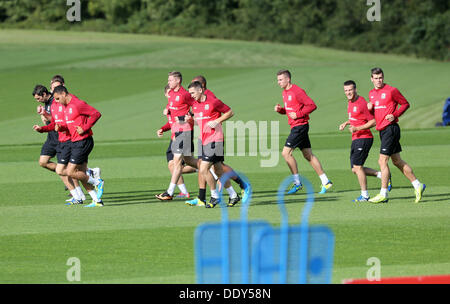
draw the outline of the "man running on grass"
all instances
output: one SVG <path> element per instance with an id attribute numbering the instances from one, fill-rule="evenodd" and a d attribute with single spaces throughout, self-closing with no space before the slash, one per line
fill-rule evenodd
<path id="1" fill-rule="evenodd" d="M 321 190 L 318 194 L 324 194 L 332 187 L 332 183 L 325 173 L 319 160 L 312 152 L 308 133 L 309 131 L 309 116 L 317 107 L 313 100 L 309 97 L 303 89 L 291 82 L 291 73 L 287 70 L 280 70 L 277 74 L 277 80 L 278 84 L 283 90 L 282 97 L 283 95 L 284 108 L 279 103 L 275 106 L 274 110 L 280 114 L 286 114 L 288 117 L 288 122 L 291 128 L 291 132 L 286 141 L 282 154 L 293 176 L 294 183 L 287 194 L 294 194 L 303 187 L 299 177 L 297 163 L 293 155 L 293 151 L 298 147 L 301 151 L 303 156 L 310 164 L 320 178 L 322 185 Z"/>
<path id="2" fill-rule="evenodd" d="M 381 179 L 381 173 L 373 169 L 363 166 L 366 160 L 373 143 L 373 136 L 370 130 L 375 124 L 375 119 L 368 109 L 366 100 L 357 94 L 356 83 L 352 80 L 344 82 L 344 91 L 348 101 L 347 109 L 348 115 L 348 120 L 343 123 L 339 126 L 339 130 L 343 131 L 347 125 L 350 125 L 349 130 L 352 134 L 352 140 L 350 156 L 350 160 L 352 172 L 357 176 L 361 191 L 361 195 L 353 201 L 358 202 L 368 201 L 370 199 L 367 188 L 367 176 L 373 176 Z M 391 184 L 389 179 L 388 190 L 391 191 Z"/>

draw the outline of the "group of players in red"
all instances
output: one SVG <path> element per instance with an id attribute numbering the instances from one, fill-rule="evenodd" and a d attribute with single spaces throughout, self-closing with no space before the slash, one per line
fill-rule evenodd
<path id="1" fill-rule="evenodd" d="M 162 201 L 172 200 L 177 184 L 181 192 L 178 197 L 190 198 L 181 174 L 198 172 L 199 194 L 197 198 L 186 201 L 187 205 L 214 208 L 219 201 L 219 193 L 217 189 L 217 181 L 226 171 L 241 186 L 244 203 L 248 199 L 251 187 L 249 183 L 244 181 L 228 166 L 224 164 L 224 138 L 221 124 L 233 116 L 233 111 L 206 88 L 206 79 L 202 76 L 195 77 L 189 85 L 187 90 L 182 87 L 182 76 L 180 72 L 170 72 L 164 93 L 169 102 L 162 113 L 167 116 L 168 122 L 156 132 L 158 137 L 162 137 L 164 132 L 171 130 L 171 140 L 166 154 L 169 168 L 172 175 L 168 190 L 155 196 Z M 384 74 L 381 68 L 372 68 L 370 77 L 374 87 L 369 93 L 369 102 L 357 94 L 356 83 L 352 80 L 344 82 L 344 92 L 348 101 L 348 119 L 338 127 L 342 131 L 350 124 L 349 130 L 352 134 L 352 142 L 350 154 L 351 171 L 357 176 L 361 189 L 361 195 L 353 201 L 357 202 L 388 203 L 388 192 L 392 190 L 391 173 L 388 165 L 389 159 L 410 180 L 415 191 L 415 203 L 420 202 L 426 186 L 417 179 L 411 167 L 401 158 L 400 131 L 397 119 L 410 107 L 408 102 L 398 89 L 384 83 Z M 312 152 L 309 136 L 309 116 L 317 107 L 313 100 L 308 96 L 304 90 L 291 82 L 291 74 L 289 70 L 280 70 L 277 74 L 277 82 L 283 90 L 282 96 L 284 106 L 277 104 L 273 110 L 287 116 L 291 131 L 281 152 L 292 174 L 293 182 L 287 194 L 293 194 L 303 188 L 296 160 L 293 155 L 293 151 L 298 148 L 320 178 L 322 185 L 319 194 L 325 194 L 333 185 L 325 173 L 319 160 Z M 370 130 L 374 125 L 379 132 L 381 143 L 379 158 L 379 171 L 364 166 L 373 142 L 373 136 Z M 381 179 L 380 193 L 371 199 L 367 189 L 367 176 L 373 176 Z M 228 180 L 224 186 L 230 195 L 228 206 L 233 206 L 240 201 L 240 197 L 234 190 Z M 200 131 L 198 146 L 198 158 L 193 157 L 193 134 L 194 124 L 198 124 Z M 211 200 L 206 204 L 206 184 L 211 188 Z"/>
<path id="2" fill-rule="evenodd" d="M 249 197 L 251 190 L 249 183 L 245 182 L 232 168 L 224 163 L 224 135 L 221 123 L 232 117 L 234 114 L 230 107 L 225 104 L 220 100 L 206 87 L 207 83 L 205 77 L 199 75 L 193 79 L 186 90 L 182 85 L 182 74 L 178 72 L 170 72 L 168 78 L 168 85 L 163 89 L 168 102 L 162 113 L 167 116 L 168 122 L 156 132 L 158 136 L 162 137 L 164 132 L 171 130 L 171 140 L 166 153 L 169 169 L 172 175 L 168 189 L 155 197 L 162 201 L 173 200 L 174 192 L 177 185 L 181 192 L 177 197 L 190 198 L 183 180 L 182 174 L 198 172 L 198 184 L 199 188 L 198 197 L 185 202 L 191 206 L 204 206 L 208 208 L 213 208 L 219 203 L 219 191 L 218 186 L 219 178 L 225 173 L 229 173 L 230 177 L 223 186 L 229 194 L 227 206 L 232 207 L 241 200 L 241 196 L 236 192 L 231 184 L 230 179 L 237 183 L 241 189 L 242 200 L 245 202 Z M 198 158 L 193 157 L 194 147 L 193 136 L 194 122 L 198 125 L 200 132 L 198 143 Z M 210 201 L 206 203 L 206 185 L 210 186 L 211 196 Z"/>
<path id="3" fill-rule="evenodd" d="M 93 201 L 84 207 L 98 207 L 104 205 L 101 198 L 103 194 L 104 182 L 100 175 L 100 168 L 88 168 L 88 157 L 94 146 L 93 133 L 91 129 L 101 116 L 100 112 L 74 95 L 69 93 L 65 85 L 64 77 L 57 75 L 52 78 L 50 85 L 51 91 L 42 85 L 36 85 L 32 94 L 36 101 L 43 104 L 38 106 L 37 111 L 45 126 L 34 125 L 33 129 L 39 133 L 48 132 L 47 140 L 42 147 L 39 162 L 41 166 L 58 174 L 66 187 L 70 191 L 71 197 L 65 205 L 76 205 L 83 204 L 86 198 L 79 184 L 81 182 Z M 50 160 L 57 155 L 57 164 Z"/>
<path id="4" fill-rule="evenodd" d="M 198 76 L 193 79 L 186 90 L 182 85 L 182 73 L 174 71 L 169 73 L 167 86 L 163 90 L 168 102 L 162 113 L 167 117 L 167 123 L 157 131 L 158 137 L 162 137 L 164 132 L 171 130 L 171 140 L 166 153 L 171 179 L 166 191 L 155 196 L 162 201 L 169 201 L 173 199 L 176 186 L 181 190 L 179 197 L 189 199 L 190 195 L 185 186 L 182 174 L 198 172 L 198 196 L 185 202 L 191 206 L 203 206 L 213 209 L 219 202 L 220 189 L 226 189 L 229 195 L 227 207 L 231 207 L 241 201 L 241 197 L 234 189 L 230 182 L 231 179 L 241 187 L 242 202 L 247 202 L 251 193 L 251 185 L 230 167 L 224 163 L 224 133 L 221 124 L 234 115 L 232 109 L 215 96 L 206 86 L 207 82 L 204 76 Z M 342 131 L 350 124 L 349 130 L 352 134 L 350 161 L 352 172 L 357 176 L 361 189 L 361 194 L 354 202 L 388 203 L 388 193 L 392 188 L 391 176 L 388 164 L 389 160 L 409 179 L 415 190 L 416 203 L 420 202 L 426 186 L 417 179 L 411 167 L 401 158 L 400 131 L 397 119 L 411 106 L 398 89 L 384 83 L 384 74 L 381 68 L 372 68 L 370 77 L 374 87 L 369 93 L 369 102 L 357 94 L 356 83 L 352 80 L 344 82 L 344 92 L 348 101 L 348 119 L 338 127 Z M 32 93 L 35 100 L 45 105 L 37 107 L 45 126 L 32 126 L 37 132 L 49 132 L 47 140 L 42 147 L 40 161 L 41 166 L 57 173 L 73 196 L 66 205 L 82 204 L 86 199 L 77 181 L 80 181 L 91 197 L 93 202 L 85 207 L 103 206 L 102 196 L 104 185 L 99 168 L 91 169 L 87 167 L 89 155 L 94 145 L 92 127 L 102 115 L 97 110 L 68 91 L 61 76 L 57 75 L 51 79 L 51 93 L 43 85 L 37 85 Z M 287 115 L 291 131 L 281 152 L 292 174 L 293 183 L 287 194 L 293 194 L 303 188 L 296 160 L 293 155 L 293 151 L 298 148 L 320 178 L 322 185 L 319 194 L 325 194 L 333 185 L 325 173 L 319 160 L 312 152 L 309 136 L 309 115 L 318 108 L 303 89 L 292 83 L 290 70 L 282 70 L 277 73 L 277 82 L 282 89 L 283 105 L 277 104 L 273 110 L 280 114 Z M 380 171 L 363 167 L 373 143 L 373 136 L 370 130 L 374 125 L 379 132 L 381 143 L 379 158 Z M 367 189 L 367 176 L 375 176 L 382 180 L 380 193 L 371 199 Z M 194 148 L 193 132 L 195 123 L 199 126 L 200 134 L 198 141 L 197 158 L 193 156 Z M 230 177 L 222 186 L 219 179 L 226 172 Z M 206 188 L 207 184 L 211 192 L 210 202 L 206 203 Z M 49 160 L 56 155 L 57 165 Z"/>
<path id="5" fill-rule="evenodd" d="M 384 71 L 380 68 L 372 68 L 370 77 L 374 87 L 369 93 L 369 102 L 357 94 L 356 83 L 352 80 L 344 82 L 344 92 L 348 101 L 348 120 L 339 126 L 339 130 L 344 130 L 346 126 L 350 125 L 349 130 L 352 134 L 352 142 L 350 154 L 350 161 L 352 172 L 356 174 L 361 188 L 361 195 L 353 201 L 358 202 L 384 203 L 388 202 L 388 192 L 392 190 L 391 173 L 388 165 L 389 159 L 409 179 L 415 189 L 415 202 L 419 203 L 426 186 L 419 181 L 414 174 L 412 168 L 399 156 L 402 149 L 400 143 L 400 130 L 397 119 L 411 106 L 398 89 L 384 83 Z M 292 194 L 301 189 L 302 185 L 298 177 L 297 163 L 292 155 L 293 150 L 298 147 L 322 180 L 322 188 L 320 194 L 326 193 L 332 186 L 331 182 L 327 180 L 319 161 L 312 153 L 308 133 L 309 127 L 308 122 L 310 113 L 317 108 L 315 104 L 302 89 L 291 82 L 291 73 L 287 70 L 280 70 L 277 75 L 278 83 L 283 90 L 284 108 L 276 104 L 275 111 L 288 116 L 291 131 L 282 153 L 294 177 L 294 184 L 288 193 Z M 370 130 L 374 125 L 379 132 L 381 143 L 379 158 L 380 172 L 364 166 L 366 160 L 373 143 L 373 136 Z M 381 186 L 380 193 L 371 199 L 368 193 L 366 176 L 375 176 L 381 179 Z"/>

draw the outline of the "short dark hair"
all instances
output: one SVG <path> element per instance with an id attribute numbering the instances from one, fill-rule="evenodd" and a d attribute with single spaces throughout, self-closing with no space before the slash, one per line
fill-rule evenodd
<path id="1" fill-rule="evenodd" d="M 56 75 L 52 77 L 51 82 L 51 83 L 58 82 L 62 83 L 63 85 L 65 82 L 65 81 L 63 77 L 64 76 L 58 75 Z"/>
<path id="2" fill-rule="evenodd" d="M 180 79 L 180 84 L 182 81 L 182 76 L 181 72 L 175 71 L 173 71 L 169 73 L 168 76 L 172 76 Z"/>
<path id="3" fill-rule="evenodd" d="M 355 81 L 351 80 L 348 80 L 344 82 L 344 86 L 354 85 L 352 86 L 355 88 L 356 88 L 356 84 Z"/>
<path id="4" fill-rule="evenodd" d="M 289 70 L 285 69 L 286 70 L 281 70 L 277 72 L 277 76 L 283 75 L 287 75 L 290 80 L 291 78 L 291 74 Z"/>
<path id="5" fill-rule="evenodd" d="M 376 68 L 372 68 L 371 71 L 371 76 L 374 75 L 383 74 L 384 76 L 384 73 L 382 69 L 378 67 L 374 67 Z"/>
<path id="6" fill-rule="evenodd" d="M 202 83 L 198 81 L 193 81 L 195 82 L 190 83 L 188 87 L 188 89 L 193 88 L 199 89 L 203 89 Z"/>
<path id="7" fill-rule="evenodd" d="M 38 95 L 39 96 L 44 96 L 44 94 L 49 95 L 49 93 L 48 89 L 44 86 L 39 84 L 40 85 L 36 85 L 34 89 L 33 88 L 32 96 Z"/>
<path id="8" fill-rule="evenodd" d="M 66 87 L 62 85 L 60 85 L 55 88 L 54 89 L 53 93 L 55 93 L 59 94 L 63 93 L 63 92 L 67 94 L 69 93 Z"/>
<path id="9" fill-rule="evenodd" d="M 194 80 L 199 82 L 201 83 L 203 88 L 206 89 L 207 82 L 205 77 L 201 75 L 199 75 L 193 78 Z"/>

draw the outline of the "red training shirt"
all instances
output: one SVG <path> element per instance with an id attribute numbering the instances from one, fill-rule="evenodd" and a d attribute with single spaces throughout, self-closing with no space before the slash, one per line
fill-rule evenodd
<path id="1" fill-rule="evenodd" d="M 189 92 L 182 87 L 178 91 L 170 90 L 168 93 L 169 97 L 167 107 L 166 107 L 169 111 L 170 117 L 173 123 L 171 124 L 172 133 L 179 132 L 191 131 L 193 128 L 193 123 L 177 122 L 176 117 L 184 116 L 189 113 L 189 111 L 193 103 L 193 100 L 190 95 Z"/>
<path id="2" fill-rule="evenodd" d="M 398 117 L 402 115 L 410 106 L 410 105 L 406 99 L 399 91 L 397 88 L 384 84 L 383 88 L 379 89 L 373 89 L 369 92 L 369 96 L 370 102 L 374 105 L 373 109 L 376 121 L 376 130 L 380 131 L 384 129 L 389 125 L 398 122 Z M 390 122 L 384 118 L 389 114 L 393 114 L 395 118 L 394 121 Z"/>
<path id="3" fill-rule="evenodd" d="M 355 127 L 360 126 L 365 124 L 369 121 L 374 119 L 374 116 L 370 112 L 367 107 L 367 102 L 361 95 L 357 100 L 353 102 L 348 100 L 348 116 L 350 124 Z M 370 129 L 365 129 L 352 133 L 352 140 L 363 138 L 374 138 Z"/>
<path id="4" fill-rule="evenodd" d="M 71 135 L 71 141 L 74 142 L 82 140 L 88 137 L 93 135 L 91 128 L 97 121 L 101 117 L 101 113 L 94 108 L 78 98 L 75 95 L 69 94 L 72 97 L 70 102 L 66 105 L 65 110 L 65 118 L 67 127 Z M 77 126 L 80 126 L 84 131 L 84 133 L 80 135 L 77 131 Z"/>
<path id="5" fill-rule="evenodd" d="M 287 115 L 292 112 L 295 112 L 297 116 L 297 119 L 291 119 L 288 115 L 288 122 L 291 128 L 291 129 L 296 126 L 303 125 L 307 124 L 309 119 L 309 114 L 313 112 L 317 107 L 313 100 L 309 97 L 303 89 L 293 83 L 291 88 L 287 90 L 283 90 L 282 97 L 283 95 L 284 107 L 278 112 L 281 114 L 285 114 Z"/>
<path id="6" fill-rule="evenodd" d="M 42 127 L 40 132 L 47 132 L 54 131 L 55 129 L 55 125 L 57 124 L 62 127 L 58 132 L 58 141 L 61 142 L 65 142 L 71 139 L 71 136 L 67 128 L 64 114 L 65 106 L 55 101 L 54 101 L 51 106 L 51 113 L 52 117 L 51 122 L 50 124 Z"/>
<path id="7" fill-rule="evenodd" d="M 232 109 L 217 98 L 212 98 L 210 94 L 208 94 L 204 102 L 198 102 L 196 101 L 193 105 L 193 111 L 195 119 L 200 129 L 201 139 L 203 146 L 213 142 L 224 142 L 224 136 L 222 126 L 223 125 L 219 124 L 215 128 L 211 128 L 208 126 L 208 122 L 218 119 L 222 114 L 228 112 Z"/>

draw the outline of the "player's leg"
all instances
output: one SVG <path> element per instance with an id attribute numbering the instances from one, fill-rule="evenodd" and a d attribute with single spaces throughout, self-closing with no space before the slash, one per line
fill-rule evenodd
<path id="1" fill-rule="evenodd" d="M 420 202 L 423 193 L 426 187 L 426 185 L 421 183 L 420 182 L 416 177 L 412 169 L 405 161 L 401 159 L 400 154 L 401 153 L 396 153 L 391 156 L 392 161 L 395 166 L 405 175 L 412 184 L 415 190 L 416 199 L 415 201 L 416 203 Z"/>
<path id="2" fill-rule="evenodd" d="M 49 137 L 42 146 L 39 160 L 39 164 L 41 167 L 51 171 L 55 172 L 56 168 L 56 163 L 49 160 L 57 155 L 59 142 L 56 140 L 51 140 Z"/>
<path id="3" fill-rule="evenodd" d="M 54 172 L 56 168 L 56 163 L 50 161 L 50 160 L 52 157 L 53 156 L 45 155 L 40 155 L 39 162 L 39 164 L 41 167 Z"/>
<path id="4" fill-rule="evenodd" d="M 380 193 L 372 199 L 368 200 L 373 203 L 381 203 L 388 202 L 388 185 L 390 174 L 390 169 L 388 164 L 390 157 L 389 155 L 381 154 L 379 156 L 378 163 L 380 167 L 381 175 L 381 186 Z"/>
<path id="5" fill-rule="evenodd" d="M 322 167 L 321 163 L 317 157 L 312 153 L 312 149 L 310 148 L 305 148 L 301 149 L 303 156 L 309 163 L 319 177 L 321 181 L 322 186 L 321 190 L 318 194 L 323 194 L 327 192 L 332 186 L 332 182 L 329 180 Z"/>
<path id="6" fill-rule="evenodd" d="M 209 203 L 205 206 L 208 208 L 213 208 L 219 201 L 219 192 L 218 192 L 216 187 L 217 187 L 216 181 L 212 175 L 210 171 L 211 166 L 212 167 L 213 163 L 209 161 L 206 161 L 202 160 L 199 170 L 199 174 L 201 174 L 209 187 L 211 192 L 211 197 Z"/>
<path id="7" fill-rule="evenodd" d="M 288 194 L 293 194 L 295 193 L 302 188 L 302 186 L 299 175 L 297 162 L 294 157 L 293 154 L 293 148 L 288 147 L 284 146 L 282 151 L 282 155 L 286 162 L 294 180 L 293 184 L 289 190 L 288 189 Z"/>
<path id="8" fill-rule="evenodd" d="M 189 198 L 189 194 L 186 187 L 184 180 L 183 175 L 180 175 L 180 176 L 177 183 L 177 187 L 179 188 L 180 192 L 177 196 L 177 198 Z M 173 156 L 172 158 L 168 163 L 168 168 L 170 172 L 170 173 L 172 177 L 173 171 Z M 183 167 L 182 174 L 184 173 L 184 165 Z"/>
<path id="9" fill-rule="evenodd" d="M 287 164 L 289 169 L 293 176 L 294 175 L 298 175 L 298 167 L 297 162 L 293 155 L 293 149 L 288 147 L 283 147 L 282 154 L 283 157 Z"/>
<path id="10" fill-rule="evenodd" d="M 361 191 L 361 195 L 356 199 L 353 201 L 366 201 L 369 199 L 369 195 L 367 189 L 367 180 L 365 172 L 363 166 L 353 165 L 352 170 L 352 171 L 357 177 L 360 187 Z"/>
<path id="11" fill-rule="evenodd" d="M 186 201 L 185 204 L 191 206 L 205 206 L 206 202 L 206 181 L 204 177 L 200 172 L 201 171 L 197 170 L 198 180 L 198 185 L 199 189 L 197 197 L 191 200 Z M 197 161 L 197 168 L 200 168 L 202 160 L 201 161 L 201 153 Z M 201 147 L 199 147 L 200 151 L 200 154 L 201 152 Z"/>
<path id="12" fill-rule="evenodd" d="M 357 177 L 358 181 L 360 185 L 361 192 L 360 196 L 352 201 L 357 202 L 368 201 L 370 197 L 367 190 L 367 175 L 372 174 L 378 175 L 376 171 L 372 169 L 364 167 L 364 164 L 367 158 L 373 143 L 373 138 L 360 138 L 352 141 L 350 153 L 350 162 L 352 171 Z M 380 176 L 381 179 L 381 173 Z"/>
<path id="13" fill-rule="evenodd" d="M 94 141 L 92 137 L 88 137 L 80 141 L 72 142 L 70 146 L 71 148 L 70 161 L 67 166 L 67 175 L 71 177 L 72 179 L 77 180 L 82 183 L 84 187 L 92 199 L 92 203 L 85 207 L 91 207 L 104 206 L 103 202 L 101 198 L 103 194 L 104 186 L 104 181 L 101 179 L 94 179 L 91 175 L 86 174 L 89 155 L 93 149 L 94 145 Z M 97 187 L 98 191 L 95 191 L 94 185 Z"/>
<path id="14" fill-rule="evenodd" d="M 85 163 L 75 165 L 74 170 L 76 171 L 76 175 L 84 177 L 82 179 L 78 179 L 83 185 L 83 186 L 86 190 L 92 199 L 92 204 L 88 205 L 93 207 L 97 205 L 102 206 L 103 206 L 103 202 L 101 200 L 98 196 L 98 194 L 95 190 L 94 186 L 89 182 L 92 177 L 86 174 L 87 167 L 87 162 L 83 162 Z M 74 164 L 69 163 L 68 167 Z M 73 170 L 72 167 L 71 169 L 67 169 L 69 170 Z"/>
<path id="15" fill-rule="evenodd" d="M 183 155 L 180 153 L 174 153 L 172 163 L 172 173 L 170 183 L 168 189 L 164 192 L 154 196 L 157 198 L 162 201 L 168 201 L 173 199 L 173 195 L 182 171 L 182 167 Z"/>
<path id="16" fill-rule="evenodd" d="M 399 143 L 400 133 L 394 125 L 389 125 L 383 130 L 379 131 L 380 137 L 380 152 L 378 162 L 380 168 L 381 176 L 381 186 L 380 193 L 375 197 L 370 199 L 369 202 L 376 203 L 383 203 L 388 202 L 388 188 L 389 180 L 391 175 L 390 170 L 388 163 L 391 156 L 392 155 L 401 151 L 401 147 Z"/>

